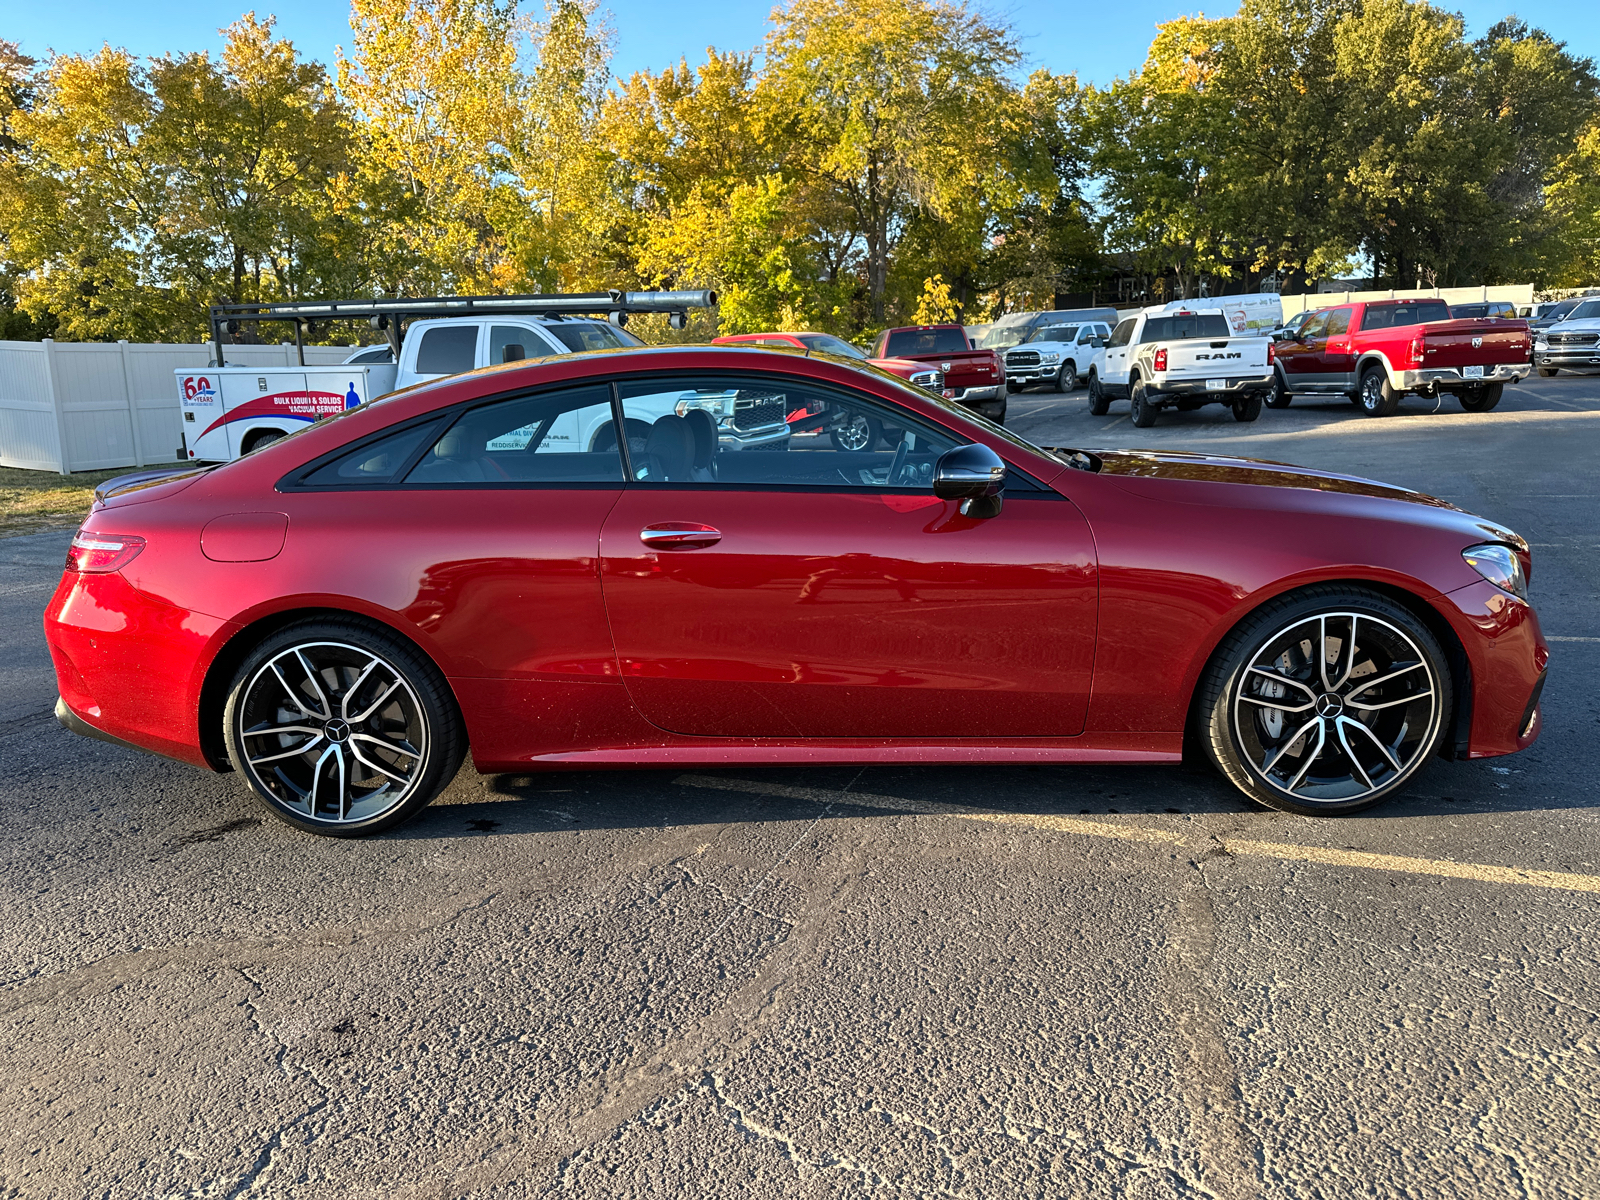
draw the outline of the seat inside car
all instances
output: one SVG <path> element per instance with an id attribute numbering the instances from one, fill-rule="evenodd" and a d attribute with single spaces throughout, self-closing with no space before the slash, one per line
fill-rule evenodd
<path id="1" fill-rule="evenodd" d="M 696 408 L 686 412 L 683 419 L 689 426 L 694 442 L 692 464 L 690 474 L 695 482 L 716 482 L 715 458 L 718 447 L 716 424 L 709 412 Z"/>
<path id="2" fill-rule="evenodd" d="M 695 438 L 690 424 L 685 418 L 670 414 L 659 418 L 653 423 L 644 448 L 644 472 L 639 478 L 655 482 L 690 482 L 695 458 Z"/>

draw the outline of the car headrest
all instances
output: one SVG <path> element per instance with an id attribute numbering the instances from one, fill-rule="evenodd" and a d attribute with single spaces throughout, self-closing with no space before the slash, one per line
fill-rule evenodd
<path id="1" fill-rule="evenodd" d="M 669 413 L 657 419 L 652 426 L 646 442 L 645 453 L 657 460 L 668 482 L 688 482 L 694 458 L 695 440 L 690 425 L 684 418 Z"/>
<path id="2" fill-rule="evenodd" d="M 710 468 L 718 445 L 716 425 L 710 413 L 703 409 L 693 408 L 686 412 L 683 419 L 688 425 L 694 439 L 693 464 L 695 468 Z"/>
<path id="3" fill-rule="evenodd" d="M 465 460 L 473 457 L 467 443 L 467 439 L 462 429 L 457 428 L 447 431 L 439 440 L 433 450 L 434 457 L 455 461 Z"/>

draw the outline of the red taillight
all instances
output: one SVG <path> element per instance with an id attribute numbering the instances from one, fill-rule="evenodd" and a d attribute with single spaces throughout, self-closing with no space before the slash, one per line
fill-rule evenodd
<path id="1" fill-rule="evenodd" d="M 108 573 L 118 571 L 133 561 L 147 544 L 145 539 L 135 535 L 119 535 L 80 531 L 73 539 L 68 551 L 65 564 L 66 570 L 81 573 Z"/>
<path id="2" fill-rule="evenodd" d="M 1269 340 L 1267 350 L 1266 365 L 1270 368 L 1275 366 L 1276 359 L 1275 348 L 1275 342 Z"/>
<path id="3" fill-rule="evenodd" d="M 1167 348 L 1159 348 L 1154 355 L 1154 370 L 1158 372 L 1163 372 L 1167 370 L 1168 356 Z"/>
<path id="4" fill-rule="evenodd" d="M 1409 349 L 1410 360 L 1413 364 L 1420 365 L 1423 363 L 1424 355 L 1424 339 L 1420 336 L 1412 338 Z"/>

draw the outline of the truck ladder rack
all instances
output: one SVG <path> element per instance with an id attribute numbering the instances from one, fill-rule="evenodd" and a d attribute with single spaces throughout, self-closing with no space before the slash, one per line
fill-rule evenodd
<path id="1" fill-rule="evenodd" d="M 217 365 L 223 364 L 222 339 L 224 329 L 234 333 L 241 322 L 285 321 L 294 323 L 298 360 L 304 365 L 304 323 L 310 320 L 367 319 L 373 328 L 384 330 L 398 362 L 402 321 L 481 314 L 564 316 L 602 316 L 621 327 L 632 314 L 667 313 L 673 328 L 683 328 L 690 308 L 708 308 L 716 305 L 716 292 L 710 290 L 610 292 L 398 298 L 212 305 L 209 309 L 209 320 Z"/>

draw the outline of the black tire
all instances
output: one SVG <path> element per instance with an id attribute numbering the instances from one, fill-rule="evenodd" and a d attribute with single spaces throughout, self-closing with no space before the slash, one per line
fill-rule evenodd
<path id="1" fill-rule="evenodd" d="M 878 419 L 856 412 L 846 414 L 843 422 L 830 427 L 828 433 L 834 448 L 839 451 L 862 452 L 874 450 L 883 436 L 883 425 Z"/>
<path id="2" fill-rule="evenodd" d="M 1355 585 L 1317 585 L 1267 603 L 1240 623 L 1217 648 L 1201 684 L 1197 734 L 1217 768 L 1246 796 L 1268 807 L 1304 815 L 1335 815 L 1368 809 L 1405 787 L 1435 753 L 1450 727 L 1452 682 L 1448 661 L 1431 631 L 1407 609 L 1388 597 Z M 1261 696 L 1299 701 L 1305 714 L 1263 705 Z M 1315 663 L 1330 657 L 1341 680 L 1332 688 Z M 1364 696 L 1366 711 L 1350 702 Z"/>
<path id="3" fill-rule="evenodd" d="M 1495 408 L 1502 398 L 1504 386 L 1500 381 L 1459 393 L 1457 397 L 1462 409 L 1471 413 L 1480 413 L 1487 412 Z"/>
<path id="4" fill-rule="evenodd" d="M 1088 380 L 1088 408 L 1091 415 L 1102 416 L 1108 414 L 1110 403 L 1110 399 L 1104 391 L 1096 372 L 1092 368 Z"/>
<path id="5" fill-rule="evenodd" d="M 1154 426 L 1159 409 L 1149 399 L 1145 383 L 1141 378 L 1133 384 L 1130 397 L 1131 407 L 1131 420 L 1134 427 L 1145 428 Z"/>
<path id="6" fill-rule="evenodd" d="M 1557 375 L 1559 369 L 1553 368 L 1540 367 L 1536 369 L 1538 374 L 1541 378 L 1550 378 Z"/>
<path id="7" fill-rule="evenodd" d="M 1275 370 L 1272 388 L 1265 399 L 1265 403 L 1269 408 L 1280 409 L 1289 407 L 1292 401 L 1292 393 L 1288 392 L 1283 374 Z"/>
<path id="8" fill-rule="evenodd" d="M 1392 388 L 1383 367 L 1374 365 L 1368 367 L 1360 377 L 1360 386 L 1355 403 L 1367 417 L 1389 417 L 1397 410 L 1402 393 Z"/>
<path id="9" fill-rule="evenodd" d="M 224 714 L 226 744 L 231 764 L 275 817 L 305 832 L 334 837 L 358 837 L 385 831 L 405 822 L 432 801 L 457 774 L 467 747 L 463 721 L 444 677 L 429 659 L 379 624 L 354 617 L 300 621 L 265 638 L 247 657 L 232 679 Z"/>
<path id="10" fill-rule="evenodd" d="M 1264 395 L 1260 392 L 1251 392 L 1232 403 L 1231 409 L 1235 420 L 1239 422 L 1253 422 L 1258 419 L 1261 413 Z"/>
<path id="11" fill-rule="evenodd" d="M 285 431 L 277 429 L 256 429 L 247 434 L 241 443 L 240 449 L 241 455 L 247 455 L 285 437 Z"/>
<path id="12" fill-rule="evenodd" d="M 1079 387 L 1080 383 L 1074 360 L 1067 360 L 1062 366 L 1055 382 L 1054 391 L 1066 393 L 1074 392 Z"/>

